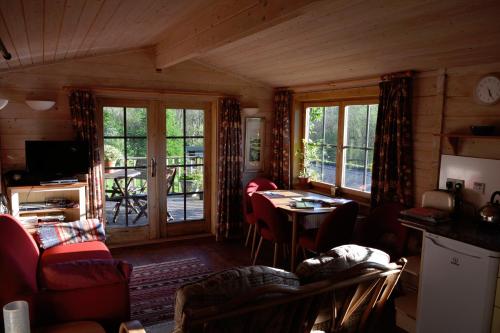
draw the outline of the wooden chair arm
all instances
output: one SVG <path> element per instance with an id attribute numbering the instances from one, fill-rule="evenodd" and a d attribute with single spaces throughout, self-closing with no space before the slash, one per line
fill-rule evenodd
<path id="1" fill-rule="evenodd" d="M 137 320 L 131 320 L 133 321 L 124 322 L 120 325 L 119 332 L 120 333 L 146 333 L 145 329 L 144 328 L 141 323 Z"/>

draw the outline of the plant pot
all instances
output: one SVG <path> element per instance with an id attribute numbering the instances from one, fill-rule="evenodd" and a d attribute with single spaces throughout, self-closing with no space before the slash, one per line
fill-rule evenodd
<path id="1" fill-rule="evenodd" d="M 310 177 L 298 177 L 298 184 L 301 186 L 305 186 L 309 185 L 310 179 Z"/>
<path id="2" fill-rule="evenodd" d="M 110 173 L 113 171 L 107 168 L 109 168 L 114 167 L 116 162 L 117 161 L 104 161 L 104 167 L 105 173 Z"/>

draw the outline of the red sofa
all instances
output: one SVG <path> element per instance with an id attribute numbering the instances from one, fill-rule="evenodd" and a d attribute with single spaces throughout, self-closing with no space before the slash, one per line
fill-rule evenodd
<path id="1" fill-rule="evenodd" d="M 0 215 L 0 306 L 15 300 L 23 299 L 29 302 L 32 327 L 36 326 L 69 321 L 86 320 L 98 321 L 107 327 L 118 326 L 120 322 L 129 320 L 130 313 L 128 284 L 132 267 L 125 262 L 114 260 L 105 244 L 98 241 L 56 246 L 40 252 L 35 241 L 16 219 L 9 215 Z"/>

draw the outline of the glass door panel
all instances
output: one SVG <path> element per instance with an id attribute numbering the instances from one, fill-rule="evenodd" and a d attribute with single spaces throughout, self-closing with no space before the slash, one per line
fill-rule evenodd
<path id="1" fill-rule="evenodd" d="M 204 196 L 205 134 L 205 115 L 204 110 L 196 109 L 176 109 L 166 108 L 166 159 L 167 175 L 175 169 L 175 177 L 170 180 L 171 186 L 167 185 L 170 190 L 167 194 L 167 222 L 198 221 L 205 219 Z"/>
<path id="2" fill-rule="evenodd" d="M 108 228 L 125 228 L 133 226 L 143 226 L 148 225 L 147 164 L 148 157 L 147 126 L 147 108 L 139 107 L 115 107 L 103 106 L 104 153 L 105 163 L 104 169 L 105 193 L 105 212 Z"/>

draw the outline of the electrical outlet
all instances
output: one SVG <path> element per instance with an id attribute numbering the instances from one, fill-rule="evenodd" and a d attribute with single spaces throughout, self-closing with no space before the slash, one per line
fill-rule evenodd
<path id="1" fill-rule="evenodd" d="M 448 186 L 446 186 L 448 190 L 456 190 L 457 188 L 457 183 L 460 188 L 460 189 L 464 189 L 464 180 L 459 179 L 447 178 L 446 185 Z"/>
<path id="2" fill-rule="evenodd" d="M 473 184 L 473 190 L 479 193 L 484 194 L 485 194 L 485 183 L 475 182 Z"/>

